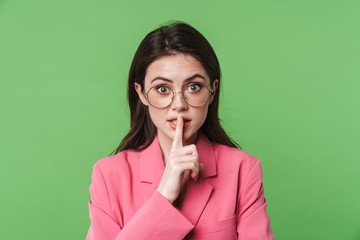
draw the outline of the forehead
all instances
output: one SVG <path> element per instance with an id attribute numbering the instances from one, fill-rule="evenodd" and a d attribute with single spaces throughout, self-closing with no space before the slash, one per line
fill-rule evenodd
<path id="1" fill-rule="evenodd" d="M 151 84 L 152 80 L 158 77 L 166 78 L 174 82 L 174 84 L 183 82 L 190 77 L 196 74 L 198 74 L 204 77 L 206 82 L 210 82 L 209 76 L 201 63 L 197 59 L 190 55 L 186 54 L 177 54 L 175 55 L 165 56 L 158 59 L 153 62 L 148 66 L 145 77 L 145 85 Z"/>

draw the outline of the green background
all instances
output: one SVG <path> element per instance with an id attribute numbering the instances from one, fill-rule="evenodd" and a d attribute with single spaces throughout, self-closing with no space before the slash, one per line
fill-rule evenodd
<path id="1" fill-rule="evenodd" d="M 90 224 L 88 213 L 89 188 L 93 163 L 113 152 L 128 129 L 129 115 L 126 99 L 126 85 L 128 69 L 138 44 L 149 31 L 170 20 L 182 20 L 191 24 L 204 34 L 215 49 L 222 67 L 222 84 L 220 112 L 224 128 L 246 151 L 260 159 L 264 170 L 264 186 L 272 228 L 277 239 L 329 239 L 360 240 L 360 181 L 359 132 L 360 20 L 360 1 L 283 0 L 265 1 L 183 1 L 47 0 L 1 0 L 0 5 L 0 102 L 1 106 L 0 225 L 1 239 L 84 239 Z"/>

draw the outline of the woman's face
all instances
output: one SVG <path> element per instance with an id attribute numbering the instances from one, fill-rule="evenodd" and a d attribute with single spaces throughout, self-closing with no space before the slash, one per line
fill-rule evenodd
<path id="1" fill-rule="evenodd" d="M 177 55 L 165 56 L 160 58 L 151 63 L 148 67 L 146 72 L 143 90 L 139 84 L 135 84 L 136 90 L 143 104 L 148 106 L 150 115 L 153 122 L 156 127 L 159 140 L 166 141 L 172 141 L 175 131 L 175 121 L 179 113 L 184 120 L 183 141 L 185 145 L 195 143 L 198 131 L 206 119 L 209 104 L 212 102 L 217 85 L 219 80 L 213 81 L 212 87 L 208 74 L 200 62 L 191 55 L 183 54 L 175 54 Z M 194 107 L 187 104 L 184 100 L 181 92 L 185 90 L 192 92 L 198 91 L 200 85 L 206 86 L 209 90 L 213 89 L 214 93 L 210 93 L 210 97 L 206 103 L 199 107 Z M 170 93 L 171 100 L 171 94 L 170 87 L 175 94 L 173 100 L 170 105 L 162 109 L 156 108 L 150 104 L 142 92 L 147 93 L 151 87 L 154 95 L 148 95 L 148 99 L 151 97 L 156 100 L 163 98 L 164 94 Z"/>

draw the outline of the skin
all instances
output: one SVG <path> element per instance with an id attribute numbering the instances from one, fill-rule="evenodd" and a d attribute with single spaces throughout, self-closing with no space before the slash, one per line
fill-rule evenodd
<path id="1" fill-rule="evenodd" d="M 184 188 L 190 176 L 195 180 L 197 179 L 201 166 L 195 144 L 199 129 L 205 121 L 209 106 L 214 98 L 215 90 L 212 94 L 206 104 L 200 107 L 193 107 L 188 105 L 183 99 L 182 94 L 177 92 L 183 91 L 190 83 L 200 83 L 206 86 L 210 89 L 216 90 L 218 84 L 218 80 L 213 81 L 212 87 L 209 76 L 200 62 L 190 55 L 184 54 L 177 54 L 175 55 L 162 57 L 156 60 L 148 66 L 144 82 L 144 93 L 152 87 L 160 84 L 168 86 L 176 92 L 173 101 L 168 107 L 161 109 L 155 108 L 148 103 L 146 98 L 141 89 L 141 85 L 135 83 L 135 88 L 142 103 L 148 107 L 151 118 L 157 129 L 157 133 L 165 165 L 165 169 L 160 183 L 157 190 L 167 199 L 172 203 L 176 200 L 181 192 Z M 169 123 L 169 119 L 177 119 L 176 128 L 172 127 Z M 197 74 L 202 77 L 192 77 Z M 184 125 L 184 118 L 186 121 Z"/>

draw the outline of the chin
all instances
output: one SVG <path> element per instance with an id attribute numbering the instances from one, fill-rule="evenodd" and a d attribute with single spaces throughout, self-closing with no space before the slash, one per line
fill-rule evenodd
<path id="1" fill-rule="evenodd" d="M 191 144 L 195 144 L 197 138 L 198 130 L 196 131 L 192 131 L 188 133 L 185 132 L 184 136 L 184 140 L 182 141 L 186 142 L 191 141 L 190 145 Z"/>

